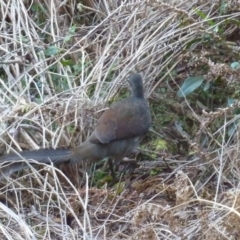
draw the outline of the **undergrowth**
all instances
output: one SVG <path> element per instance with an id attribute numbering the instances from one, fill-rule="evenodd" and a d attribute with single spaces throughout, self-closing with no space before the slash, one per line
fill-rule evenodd
<path id="1" fill-rule="evenodd" d="M 98 118 L 108 105 L 128 95 L 127 75 L 132 72 L 140 72 L 144 78 L 145 95 L 150 104 L 153 121 L 151 130 L 141 141 L 139 153 L 135 156 L 139 165 L 134 173 L 119 174 L 119 183 L 110 188 L 109 172 L 104 161 L 88 167 L 63 165 L 59 168 L 42 164 L 37 168 L 31 167 L 1 182 L 0 209 L 1 225 L 1 239 L 238 239 L 240 232 L 238 223 L 240 216 L 238 209 L 240 204 L 239 195 L 240 170 L 238 150 L 239 142 L 239 50 L 238 41 L 240 18 L 240 4 L 235 1 L 145 1 L 104 1 L 88 0 L 84 1 L 28 0 L 0 0 L 1 17 L 0 46 L 0 114 L 0 153 L 16 150 L 78 146 L 90 135 Z"/>

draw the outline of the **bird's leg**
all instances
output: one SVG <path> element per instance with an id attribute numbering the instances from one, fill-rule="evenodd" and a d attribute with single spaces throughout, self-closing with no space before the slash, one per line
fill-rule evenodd
<path id="1" fill-rule="evenodd" d="M 135 143 L 135 148 L 131 151 L 131 155 L 134 155 L 135 157 L 133 158 L 122 158 L 120 163 L 121 163 L 125 164 L 126 168 L 125 166 L 123 170 L 124 172 L 128 169 L 131 169 L 132 171 L 130 172 L 133 172 L 135 168 L 139 167 L 139 164 L 137 163 L 136 156 L 137 156 L 140 152 L 138 148 L 139 144 L 138 146 L 138 143 Z"/>
<path id="2" fill-rule="evenodd" d="M 108 157 L 108 163 L 111 173 L 113 180 L 117 179 L 116 178 L 116 173 L 114 169 L 113 159 L 110 157 Z"/>
<path id="3" fill-rule="evenodd" d="M 123 174 L 125 174 L 127 170 L 130 170 L 130 173 L 133 173 L 136 168 L 140 166 L 139 165 L 136 160 L 137 159 L 130 159 L 124 160 L 124 159 L 120 162 L 122 163 L 126 164 L 125 165 L 122 171 Z"/>

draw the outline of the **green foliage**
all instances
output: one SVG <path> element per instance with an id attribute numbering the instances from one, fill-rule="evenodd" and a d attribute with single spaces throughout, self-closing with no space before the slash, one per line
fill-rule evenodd
<path id="1" fill-rule="evenodd" d="M 40 4 L 36 2 L 34 2 L 31 6 L 31 11 L 35 12 L 34 13 L 35 19 L 36 24 L 39 26 L 43 25 L 44 24 L 45 24 L 48 14 L 46 10 L 47 9 L 44 3 L 40 3 Z"/>
<path id="2" fill-rule="evenodd" d="M 69 134 L 74 134 L 76 130 L 76 128 L 74 126 L 70 125 L 68 125 L 67 128 L 67 132 L 71 133 Z"/>
<path id="3" fill-rule="evenodd" d="M 226 0 L 221 0 L 219 10 L 220 15 L 226 14 L 228 9 L 228 2 L 227 4 Z"/>
<path id="4" fill-rule="evenodd" d="M 211 19 L 209 19 L 207 15 L 203 12 L 198 9 L 194 8 L 196 9 L 194 9 L 198 16 L 202 18 L 203 20 L 207 20 L 207 22 L 209 25 L 210 26 L 214 26 L 217 24 Z"/>
<path id="5" fill-rule="evenodd" d="M 70 59 L 62 59 L 60 60 L 61 64 L 65 67 L 68 66 L 72 66 L 73 65 L 73 61 Z"/>
<path id="6" fill-rule="evenodd" d="M 106 172 L 100 169 L 99 169 L 94 172 L 93 185 L 96 186 L 101 187 L 107 182 L 111 182 L 112 178 L 111 175 L 110 175 Z"/>
<path id="7" fill-rule="evenodd" d="M 198 76 L 194 77 L 190 77 L 186 79 L 185 80 L 183 84 L 177 93 L 178 97 L 182 97 L 187 96 L 192 93 L 199 87 L 202 85 L 204 79 L 203 76 Z"/>
<path id="8" fill-rule="evenodd" d="M 83 63 L 81 59 L 80 59 L 74 64 L 73 64 L 70 66 L 73 71 L 73 73 L 76 77 L 77 76 L 82 72 L 86 72 L 84 73 L 87 74 L 87 72 L 91 65 L 91 62 L 89 61 L 84 61 Z"/>
<path id="9" fill-rule="evenodd" d="M 45 57 L 46 56 L 54 56 L 60 53 L 61 52 L 60 49 L 55 46 L 49 46 L 48 48 L 44 50 Z"/>
<path id="10" fill-rule="evenodd" d="M 154 147 L 155 151 L 164 151 L 168 150 L 168 144 L 165 140 L 161 139 L 155 139 L 152 143 Z"/>
<path id="11" fill-rule="evenodd" d="M 73 34 L 74 35 L 76 31 L 76 25 L 74 25 L 70 27 L 69 30 L 68 34 L 65 36 L 64 41 L 65 43 L 69 42 L 72 38 Z"/>
<path id="12" fill-rule="evenodd" d="M 125 182 L 121 181 L 123 182 L 119 182 L 115 184 L 114 183 L 113 189 L 115 189 L 116 193 L 117 194 L 121 194 L 125 189 Z"/>
<path id="13" fill-rule="evenodd" d="M 238 62 L 232 62 L 230 66 L 231 66 L 231 68 L 235 69 L 239 69 L 240 67 L 240 63 Z"/>
<path id="14" fill-rule="evenodd" d="M 157 168 L 159 169 L 153 168 L 155 169 L 151 169 L 150 174 L 150 176 L 155 176 L 162 172 L 162 169 Z"/>

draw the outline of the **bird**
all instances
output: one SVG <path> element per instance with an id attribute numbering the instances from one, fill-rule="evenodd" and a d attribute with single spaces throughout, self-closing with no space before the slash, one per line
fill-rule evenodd
<path id="1" fill-rule="evenodd" d="M 145 134 L 149 129 L 151 125 L 151 115 L 148 103 L 144 96 L 144 90 L 142 76 L 138 73 L 131 73 L 128 79 L 131 91 L 131 95 L 127 98 L 121 100 L 114 103 L 106 110 L 103 113 L 98 120 L 95 129 L 87 140 L 77 147 L 71 148 L 61 148 L 53 149 L 45 148 L 34 150 L 28 150 L 7 154 L 0 157 L 0 179 L 8 176 L 15 172 L 29 167 L 29 164 L 19 160 L 34 160 L 40 163 L 50 164 L 52 162 L 55 166 L 64 163 L 74 164 L 85 161 L 90 162 L 96 162 L 105 158 L 108 158 L 109 164 L 113 164 L 116 166 L 139 145 L 139 138 Z"/>

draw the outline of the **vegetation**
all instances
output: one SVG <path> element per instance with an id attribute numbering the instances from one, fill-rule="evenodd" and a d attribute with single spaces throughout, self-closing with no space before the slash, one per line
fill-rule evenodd
<path id="1" fill-rule="evenodd" d="M 62 166 L 58 168 L 42 164 L 37 168 L 30 168 L 1 182 L 0 208 L 1 226 L 0 239 L 237 239 L 240 234 L 239 224 L 240 190 L 239 132 L 240 62 L 239 57 L 240 3 L 231 0 L 205 1 L 146 1 L 123 1 L 71 0 L 67 1 L 47 0 L 0 0 L 1 17 L 0 46 L 1 57 L 0 66 L 0 152 L 48 147 L 78 146 L 91 134 L 97 119 L 106 106 L 128 94 L 126 79 L 130 72 L 141 72 L 144 78 L 146 94 L 152 110 L 153 123 L 151 131 L 142 139 L 140 152 L 135 156 L 139 161 L 134 173 L 119 174 L 119 183 L 110 188 L 109 172 L 104 161 L 91 166 Z"/>

